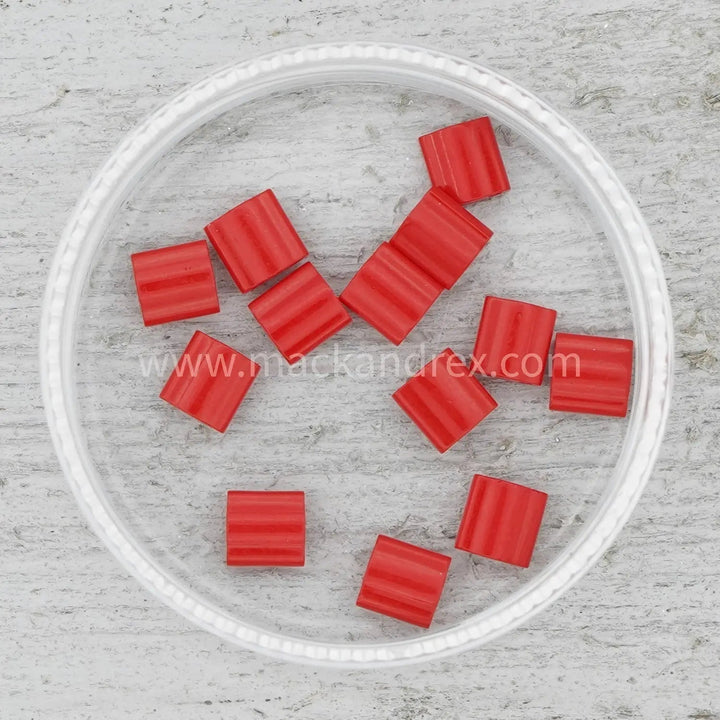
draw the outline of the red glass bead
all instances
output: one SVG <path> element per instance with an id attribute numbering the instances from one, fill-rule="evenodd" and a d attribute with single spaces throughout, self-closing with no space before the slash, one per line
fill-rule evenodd
<path id="1" fill-rule="evenodd" d="M 305 562 L 305 494 L 299 491 L 227 491 L 226 531 L 227 564 L 233 566 L 303 566 Z"/>
<path id="2" fill-rule="evenodd" d="M 213 246 L 241 292 L 247 292 L 287 269 L 307 256 L 308 252 L 284 211 L 272 190 L 268 189 L 237 206 L 206 226 L 205 231 Z"/>
<path id="3" fill-rule="evenodd" d="M 457 355 L 447 349 L 426 365 L 393 394 L 393 398 L 440 452 L 444 452 L 481 422 L 498 405 Z"/>
<path id="4" fill-rule="evenodd" d="M 351 318 L 328 284 L 309 261 L 297 269 L 249 304 L 249 309 L 288 362 L 295 363 L 319 345 L 351 322 Z"/>
<path id="5" fill-rule="evenodd" d="M 130 256 L 144 324 L 148 326 L 211 314 L 220 311 L 213 270 L 206 241 L 201 240 L 137 253 Z"/>
<path id="6" fill-rule="evenodd" d="M 485 298 L 473 354 L 473 371 L 486 376 L 496 377 L 523 383 L 537 385 L 542 384 L 557 313 L 553 310 L 523 302 L 489 296 Z"/>
<path id="7" fill-rule="evenodd" d="M 438 188 L 432 188 L 412 210 L 389 242 L 394 247 L 444 287 L 449 290 L 467 269 L 492 236 L 492 231 L 446 193 Z"/>
<path id="8" fill-rule="evenodd" d="M 418 138 L 433 186 L 441 188 L 462 204 L 490 197 L 509 190 L 510 185 L 490 119 L 485 116 L 444 128 Z"/>
<path id="9" fill-rule="evenodd" d="M 221 432 L 225 431 L 261 368 L 251 360 L 230 347 L 201 332 L 195 332 L 160 394 L 160 398 L 201 422 Z"/>
<path id="10" fill-rule="evenodd" d="M 633 341 L 625 339 L 557 333 L 553 355 L 549 408 L 555 410 L 621 417 L 627 414 L 633 366 Z"/>
<path id="11" fill-rule="evenodd" d="M 379 534 L 368 563 L 357 602 L 360 607 L 426 628 L 430 626 L 444 586 L 451 561 L 451 557 Z"/>
<path id="12" fill-rule="evenodd" d="M 357 272 L 340 296 L 340 300 L 393 343 L 399 345 L 416 325 L 442 292 L 442 286 L 389 243 L 383 243 L 368 259 Z"/>
<path id="13" fill-rule="evenodd" d="M 481 475 L 474 475 L 455 543 L 456 548 L 481 556 L 522 567 L 529 567 L 547 501 L 547 494 L 519 484 Z"/>

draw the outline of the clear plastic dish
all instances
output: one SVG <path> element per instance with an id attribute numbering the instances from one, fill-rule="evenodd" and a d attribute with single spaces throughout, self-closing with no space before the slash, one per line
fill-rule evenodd
<path id="1" fill-rule="evenodd" d="M 289 660 L 354 667 L 415 662 L 478 646 L 526 620 L 559 596 L 591 567 L 626 522 L 650 474 L 660 445 L 670 397 L 672 330 L 667 293 L 658 254 L 639 211 L 608 165 L 581 134 L 542 101 L 486 67 L 434 51 L 392 44 L 342 42 L 274 53 L 221 70 L 177 96 L 130 133 L 92 182 L 63 233 L 50 276 L 42 314 L 41 369 L 47 416 L 61 465 L 88 521 L 114 554 L 154 595 L 201 627 L 244 647 Z M 513 190 L 471 208 L 496 234 L 465 278 L 439 301 L 398 351 L 398 366 L 384 358 L 393 348 L 359 319 L 318 352 L 314 371 L 289 375 L 246 309 L 249 297 L 238 294 L 222 267 L 216 267 L 222 312 L 215 316 L 150 328 L 142 327 L 129 264 L 130 252 L 202 237 L 203 224 L 249 195 L 273 186 L 309 248 L 313 260 L 338 293 L 376 244 L 387 238 L 428 185 L 416 138 L 428 130 L 482 114 L 493 117 Z M 484 295 L 515 297 L 558 309 L 558 330 L 634 337 L 636 352 L 631 412 L 625 420 L 548 412 L 546 383 L 542 388 L 487 381 L 501 407 L 476 431 L 440 458 L 390 401 L 390 394 L 420 362 L 447 347 L 468 355 Z M 252 356 L 267 354 L 270 378 L 259 379 L 225 436 L 200 426 L 156 398 L 172 366 L 167 354 L 179 353 L 195 329 L 202 329 Z M 453 537 L 470 480 L 477 472 L 522 482 L 550 493 L 546 517 L 531 568 L 522 570 L 454 551 Z M 307 567 L 287 570 L 227 568 L 224 563 L 223 522 L 226 489 L 305 489 L 308 508 Z M 453 556 L 448 584 L 431 630 L 424 631 L 359 609 L 353 604 L 374 537 L 382 532 Z"/>

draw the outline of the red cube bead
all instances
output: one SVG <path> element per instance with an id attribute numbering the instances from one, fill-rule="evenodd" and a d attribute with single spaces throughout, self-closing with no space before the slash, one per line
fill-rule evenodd
<path id="1" fill-rule="evenodd" d="M 633 341 L 625 339 L 558 333 L 556 337 L 553 358 L 549 408 L 555 410 L 621 417 L 627 414 L 633 366 Z"/>
<path id="2" fill-rule="evenodd" d="M 443 453 L 480 423 L 498 405 L 457 355 L 447 349 L 426 365 L 393 394 L 393 398 L 439 451 Z"/>
<path id="3" fill-rule="evenodd" d="M 227 491 L 226 531 L 227 564 L 233 566 L 303 566 L 305 562 L 305 494 L 299 491 Z"/>
<path id="4" fill-rule="evenodd" d="M 522 567 L 529 566 L 547 501 L 547 494 L 519 484 L 481 475 L 474 475 L 455 543 L 456 548 L 481 556 Z"/>
<path id="5" fill-rule="evenodd" d="M 360 268 L 340 296 L 340 300 L 393 343 L 399 345 L 416 325 L 442 292 L 442 285 L 416 265 L 389 243 L 383 243 Z"/>
<path id="6" fill-rule="evenodd" d="M 148 326 L 211 314 L 220 311 L 214 275 L 206 241 L 201 240 L 137 253 L 130 256 L 144 324 Z"/>
<path id="7" fill-rule="evenodd" d="M 357 606 L 426 628 L 430 626 L 444 586 L 451 561 L 451 557 L 379 534 L 367 566 L 357 601 Z"/>
<path id="8" fill-rule="evenodd" d="M 461 205 L 442 190 L 433 187 L 413 209 L 389 242 L 394 247 L 444 287 L 449 290 L 467 269 L 492 236 L 492 231 L 484 225 Z"/>
<path id="9" fill-rule="evenodd" d="M 433 186 L 441 188 L 462 204 L 490 197 L 509 190 L 510 185 L 490 119 L 485 116 L 441 129 L 419 138 L 421 147 Z"/>
<path id="10" fill-rule="evenodd" d="M 351 318 L 328 284 L 310 262 L 304 264 L 249 304 L 249 309 L 288 362 L 295 363 L 319 345 L 351 322 Z"/>
<path id="11" fill-rule="evenodd" d="M 272 190 L 268 189 L 237 206 L 206 226 L 205 231 L 213 246 L 241 292 L 247 292 L 287 269 L 307 256 L 308 252 L 284 211 Z"/>
<path id="12" fill-rule="evenodd" d="M 489 296 L 485 298 L 473 354 L 473 371 L 487 376 L 500 378 L 528 384 L 538 385 L 542 384 L 557 313 L 553 310 L 524 302 Z"/>
<path id="13" fill-rule="evenodd" d="M 228 346 L 201 332 L 195 332 L 160 394 L 160 398 L 203 423 L 221 432 L 225 432 L 230 422 L 261 368 L 250 359 Z"/>

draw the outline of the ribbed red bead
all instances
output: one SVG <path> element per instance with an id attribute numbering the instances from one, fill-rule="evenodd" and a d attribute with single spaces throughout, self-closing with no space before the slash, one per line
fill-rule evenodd
<path id="1" fill-rule="evenodd" d="M 393 394 L 393 398 L 439 451 L 444 452 L 469 432 L 498 406 L 495 401 L 457 355 L 448 348 L 426 365 Z"/>
<path id="2" fill-rule="evenodd" d="M 462 204 L 490 197 L 509 190 L 510 185 L 490 119 L 485 116 L 441 129 L 419 138 L 419 140 L 433 186 L 441 188 Z"/>
<path id="3" fill-rule="evenodd" d="M 302 491 L 227 491 L 226 532 L 227 564 L 233 566 L 303 566 L 305 562 L 305 497 Z"/>
<path id="4" fill-rule="evenodd" d="M 244 397 L 260 371 L 261 367 L 236 350 L 201 332 L 195 332 L 160 394 L 160 398 L 203 423 L 220 432 L 225 432 Z"/>
<path id="5" fill-rule="evenodd" d="M 379 534 L 368 563 L 357 601 L 357 606 L 426 628 L 430 626 L 442 593 L 451 561 L 451 557 Z"/>
<path id="6" fill-rule="evenodd" d="M 308 252 L 272 190 L 268 189 L 237 206 L 206 226 L 205 231 L 213 246 L 241 292 L 247 292 L 287 269 L 307 256 Z"/>
<path id="7" fill-rule="evenodd" d="M 249 304 L 249 309 L 285 358 L 292 365 L 351 322 L 351 318 L 328 284 L 310 262 L 304 264 Z"/>
<path id="8" fill-rule="evenodd" d="M 554 346 L 549 408 L 555 410 L 621 417 L 627 414 L 632 376 L 633 356 L 633 341 L 626 339 L 557 333 Z"/>
<path id="9" fill-rule="evenodd" d="M 341 294 L 340 299 L 345 305 L 371 325 L 393 343 L 399 345 L 416 325 L 442 292 L 442 286 L 389 243 L 383 243 L 365 262 Z"/>
<path id="10" fill-rule="evenodd" d="M 546 493 L 516 483 L 476 474 L 473 479 L 456 539 L 456 548 L 481 556 L 522 567 L 529 567 L 548 497 Z"/>
<path id="11" fill-rule="evenodd" d="M 449 290 L 467 269 L 492 236 L 492 231 L 484 225 L 461 205 L 441 189 L 435 188 L 428 191 L 407 217 L 389 243 L 444 287 Z"/>
<path id="12" fill-rule="evenodd" d="M 206 241 L 202 240 L 131 254 L 131 259 L 136 287 L 144 324 L 148 326 L 215 313 L 220 311 L 214 275 Z"/>
<path id="13" fill-rule="evenodd" d="M 487 376 L 501 378 L 527 384 L 541 385 L 546 370 L 549 350 L 557 313 L 553 310 L 520 301 L 488 296 L 484 303 L 473 353 L 473 371 Z"/>

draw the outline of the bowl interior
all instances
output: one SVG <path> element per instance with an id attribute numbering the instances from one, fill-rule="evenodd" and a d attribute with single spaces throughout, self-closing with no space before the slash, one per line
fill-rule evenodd
<path id="1" fill-rule="evenodd" d="M 113 217 L 84 290 L 76 338 L 76 370 L 79 410 L 87 447 L 118 517 L 161 566 L 210 602 L 244 622 L 295 637 L 338 642 L 378 642 L 418 636 L 426 631 L 356 608 L 355 600 L 368 556 L 378 532 L 451 555 L 454 561 L 432 629 L 446 629 L 508 597 L 544 569 L 592 518 L 623 444 L 627 420 L 549 412 L 547 378 L 541 388 L 494 380 L 484 382 L 500 405 L 478 428 L 441 457 L 389 397 L 408 376 L 448 345 L 467 358 L 472 348 L 483 299 L 488 294 L 521 299 L 558 310 L 557 330 L 633 337 L 632 317 L 622 277 L 611 248 L 591 211 L 560 171 L 522 136 L 498 124 L 495 129 L 513 188 L 509 193 L 470 207 L 496 234 L 453 291 L 444 294 L 400 348 L 395 348 L 359 318 L 292 370 L 286 365 L 246 308 L 259 291 L 242 296 L 213 255 L 221 307 L 218 315 L 149 328 L 142 326 L 129 260 L 132 252 L 202 238 L 204 224 L 244 199 L 272 186 L 310 251 L 310 258 L 338 294 L 379 242 L 386 240 L 429 185 L 416 137 L 433 129 L 478 115 L 477 111 L 441 96 L 379 84 L 340 84 L 275 95 L 233 109 L 195 131 L 152 168 Z M 473 473 L 503 477 L 546 491 L 550 497 L 531 568 L 519 569 L 454 550 L 454 535 Z M 194 330 L 200 329 L 258 360 L 265 367 L 224 436 L 203 426 L 158 399 L 158 393 Z M 227 489 L 304 489 L 307 502 L 307 562 L 305 568 L 277 569 L 228 568 L 224 561 L 224 503 Z"/>

